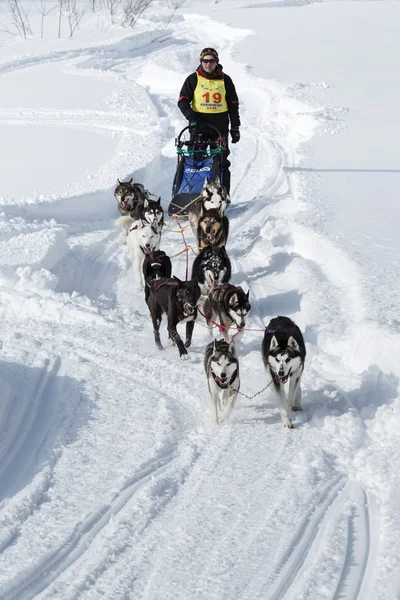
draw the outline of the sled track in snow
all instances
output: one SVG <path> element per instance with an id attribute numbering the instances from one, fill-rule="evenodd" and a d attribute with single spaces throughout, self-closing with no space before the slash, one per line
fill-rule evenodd
<path id="1" fill-rule="evenodd" d="M 0 118 L 0 123 L 7 125 L 12 124 L 24 124 L 58 126 L 81 129 L 107 130 L 111 132 L 118 132 L 137 135 L 143 138 L 144 134 L 143 128 L 135 127 L 136 122 L 134 113 L 122 113 L 115 111 L 109 113 L 105 111 L 84 109 L 80 110 L 40 109 L 22 109 L 3 109 Z"/>
<path id="2" fill-rule="evenodd" d="M 296 578 L 310 551 L 317 536 L 320 527 L 328 511 L 340 497 L 340 494 L 345 486 L 345 482 L 342 477 L 338 477 L 334 482 L 329 485 L 320 500 L 319 504 L 312 513 L 305 516 L 303 522 L 299 524 L 284 554 L 274 568 L 278 575 L 274 582 L 268 588 L 269 591 L 268 600 L 283 600 L 287 592 Z"/>
<path id="3" fill-rule="evenodd" d="M 368 508 L 366 492 L 357 484 L 346 484 L 343 477 L 339 477 L 326 491 L 322 498 L 320 503 L 311 514 L 307 515 L 295 532 L 287 549 L 277 566 L 278 576 L 269 588 L 268 600 L 283 600 L 289 596 L 295 598 L 302 590 L 296 588 L 296 583 L 300 578 L 309 561 L 318 563 L 324 546 L 331 535 L 337 521 L 343 515 L 350 498 L 350 513 L 347 518 L 347 526 L 346 547 L 343 553 L 339 580 L 331 600 L 364 600 L 367 592 L 364 581 L 367 571 L 373 571 L 373 565 L 367 570 L 367 566 L 370 561 L 370 516 Z M 360 594 L 362 587 L 364 592 Z"/>
<path id="4" fill-rule="evenodd" d="M 35 572 L 16 584 L 1 589 L 1 596 L 4 600 L 31 599 L 44 590 L 85 553 L 93 541 L 107 525 L 110 520 L 123 510 L 148 483 L 160 478 L 166 473 L 175 459 L 175 454 L 171 452 L 150 462 L 135 475 L 131 479 L 115 498 L 111 505 L 102 505 L 98 510 L 87 517 L 75 530 L 60 550 L 55 552 L 45 561 L 35 567 Z M 155 516 L 149 506 L 145 524 L 140 527 L 140 534 Z M 174 496 L 167 496 L 168 501 Z"/>
<path id="5" fill-rule="evenodd" d="M 0 509 L 0 554 L 18 541 L 23 524 L 48 500 L 47 494 L 52 485 L 52 474 L 59 455 L 57 451 L 62 445 L 70 441 L 71 426 L 81 401 L 81 393 L 74 380 L 66 375 L 62 358 L 54 354 L 50 359 L 46 357 L 38 367 L 25 367 L 23 363 L 11 371 L 11 379 L 20 379 L 25 382 L 25 378 L 35 374 L 32 380 L 28 379 L 27 392 L 24 385 L 11 386 L 6 408 L 2 416 L 2 429 L 7 432 L 3 437 L 3 445 L 1 456 L 0 486 L 1 492 L 0 501 L 21 494 L 18 505 L 5 503 L 5 512 Z M 15 349 L 21 349 L 16 344 Z"/>
<path id="6" fill-rule="evenodd" d="M 54 386 L 59 386 L 62 382 L 56 383 L 55 379 L 60 369 L 61 361 L 58 356 L 50 360 L 46 360 L 40 375 L 37 380 L 32 394 L 26 395 L 25 402 L 16 418 L 13 427 L 14 434 L 9 441 L 1 458 L 0 485 L 1 492 L 0 501 L 12 493 L 19 486 L 19 482 L 25 478 L 26 471 L 31 465 L 33 459 L 38 453 L 52 427 L 55 416 L 51 417 L 51 411 L 46 411 L 46 400 L 56 391 Z M 10 410 L 9 420 L 13 420 L 13 416 Z M 11 403 L 16 399 L 12 396 Z"/>
<path id="7" fill-rule="evenodd" d="M 18 58 L 8 62 L 4 62 L 0 67 L 0 76 L 7 73 L 14 72 L 19 70 L 37 66 L 46 63 L 75 59 L 81 57 L 85 57 L 90 54 L 94 54 L 98 49 L 98 47 L 93 48 L 88 47 L 72 51 L 68 50 L 52 51 L 45 54 L 41 54 L 31 57 Z"/>
<path id="8" fill-rule="evenodd" d="M 343 557 L 343 562 L 341 575 L 334 595 L 332 600 L 339 600 L 345 597 L 351 600 L 362 600 L 367 596 L 366 584 L 364 587 L 364 579 L 368 571 L 371 572 L 372 568 L 367 568 L 369 561 L 371 549 L 371 520 L 367 495 L 365 491 L 359 486 L 355 484 L 354 489 L 354 497 L 351 507 L 351 513 L 348 518 L 347 523 L 347 541 L 346 550 Z M 365 593 L 360 593 L 363 586 Z"/>

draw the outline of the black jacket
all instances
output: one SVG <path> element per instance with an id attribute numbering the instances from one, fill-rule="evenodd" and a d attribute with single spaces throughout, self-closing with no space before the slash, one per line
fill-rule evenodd
<path id="1" fill-rule="evenodd" d="M 186 78 L 181 90 L 178 102 L 178 106 L 185 117 L 189 120 L 194 116 L 204 122 L 208 122 L 214 125 L 223 133 L 227 134 L 229 127 L 229 119 L 231 128 L 235 129 L 240 127 L 239 106 L 239 102 L 235 87 L 232 80 L 227 74 L 223 73 L 222 66 L 219 64 L 213 74 L 209 74 L 204 71 L 201 66 L 193 73 Z M 192 111 L 191 104 L 197 84 L 197 73 L 198 73 L 203 77 L 210 79 L 224 79 L 226 94 L 226 100 L 228 107 L 228 111 L 224 113 L 209 114 Z"/>

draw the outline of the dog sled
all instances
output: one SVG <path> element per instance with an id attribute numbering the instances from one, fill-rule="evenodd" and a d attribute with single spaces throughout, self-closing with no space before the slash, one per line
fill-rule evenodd
<path id="1" fill-rule="evenodd" d="M 224 139 L 217 128 L 210 124 L 200 123 L 197 132 L 191 135 L 189 140 L 184 139 L 188 126 L 183 129 L 175 140 L 175 144 L 177 148 L 177 168 L 172 187 L 172 198 L 168 210 L 169 215 L 174 215 L 186 217 L 191 203 L 200 195 L 206 178 L 210 181 L 218 177 L 222 180 L 222 165 L 224 146 Z"/>

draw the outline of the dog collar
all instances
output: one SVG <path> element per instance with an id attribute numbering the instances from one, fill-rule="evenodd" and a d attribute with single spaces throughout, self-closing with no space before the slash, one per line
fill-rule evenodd
<path id="1" fill-rule="evenodd" d="M 192 307 L 190 304 L 190 310 L 193 312 L 188 312 L 188 311 L 184 309 L 189 305 L 189 303 L 183 302 L 177 299 L 178 313 L 178 318 L 180 322 L 184 319 L 190 319 L 194 320 L 196 317 L 196 306 Z"/>
<path id="2" fill-rule="evenodd" d="M 184 315 L 189 316 L 193 316 L 195 312 L 196 308 L 197 307 L 191 307 L 193 306 L 188 304 L 190 303 L 184 303 L 183 306 L 183 311 Z M 187 310 L 187 307 L 190 307 L 190 310 Z"/>
<path id="3" fill-rule="evenodd" d="M 235 380 L 237 376 L 237 369 L 235 369 L 235 370 L 230 380 L 230 381 L 223 382 L 221 378 L 216 375 L 212 370 L 211 373 L 215 381 L 220 388 L 224 389 L 231 385 Z"/>
<path id="4" fill-rule="evenodd" d="M 159 255 L 155 255 L 153 250 L 149 255 L 150 260 L 152 260 L 153 261 L 151 265 L 152 266 L 154 266 L 162 264 L 162 257 Z"/>

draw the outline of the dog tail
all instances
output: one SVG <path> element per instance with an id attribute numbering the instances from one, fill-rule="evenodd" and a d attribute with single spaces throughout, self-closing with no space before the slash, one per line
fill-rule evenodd
<path id="1" fill-rule="evenodd" d="M 121 227 L 126 226 L 130 226 L 134 221 L 134 220 L 131 216 L 127 215 L 126 215 L 118 218 L 114 223 L 115 226 L 119 226 Z"/>

